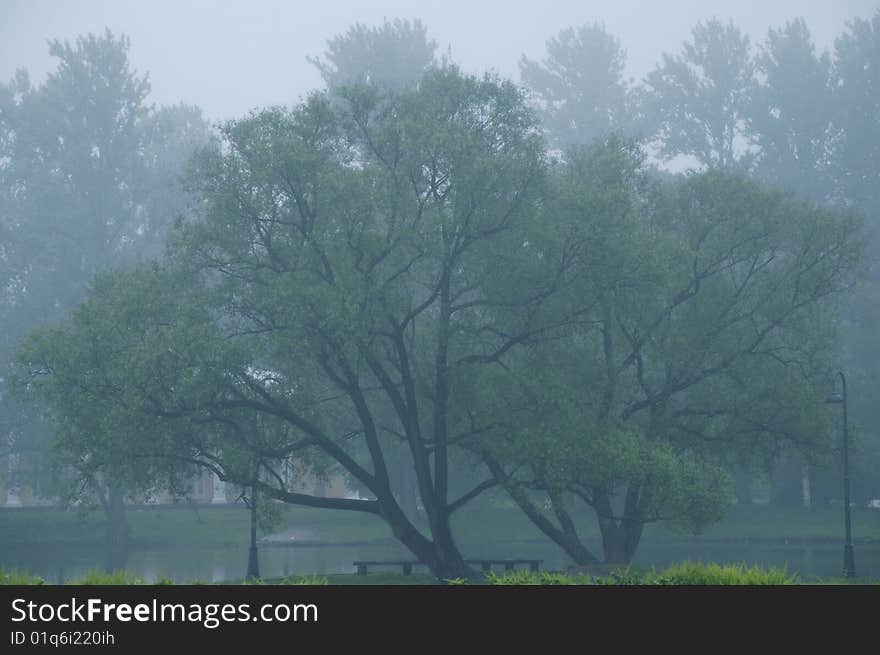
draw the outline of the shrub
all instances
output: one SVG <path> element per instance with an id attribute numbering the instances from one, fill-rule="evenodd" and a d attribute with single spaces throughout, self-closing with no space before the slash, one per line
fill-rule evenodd
<path id="1" fill-rule="evenodd" d="M 144 580 L 130 573 L 123 571 L 117 571 L 110 573 L 105 572 L 95 569 L 90 569 L 84 577 L 71 581 L 70 584 L 79 585 L 140 585 L 145 584 Z"/>
<path id="2" fill-rule="evenodd" d="M 46 581 L 42 578 L 31 574 L 25 571 L 12 570 L 8 571 L 4 568 L 0 568 L 0 585 L 44 585 Z"/>
<path id="3" fill-rule="evenodd" d="M 571 574 L 543 571 L 539 572 L 523 570 L 515 570 L 499 574 L 492 572 L 487 573 L 486 578 L 487 582 L 492 585 L 577 585 L 592 584 L 593 580 L 590 576 L 582 574 Z"/>
<path id="4" fill-rule="evenodd" d="M 303 575 L 299 576 L 294 576 L 286 578 L 281 581 L 281 584 L 288 585 L 304 585 L 325 586 L 329 585 L 329 579 L 326 577 L 318 575 Z"/>
<path id="5" fill-rule="evenodd" d="M 764 569 L 757 566 L 747 567 L 744 563 L 730 564 L 703 563 L 688 561 L 667 568 L 659 573 L 647 576 L 646 583 L 651 584 L 678 585 L 775 585 L 798 584 L 799 580 L 797 575 L 788 573 L 785 569 L 774 568 Z"/>
<path id="6" fill-rule="evenodd" d="M 627 568 L 614 569 L 608 572 L 607 576 L 597 577 L 594 582 L 599 585 L 623 586 L 640 585 L 646 584 L 646 576 L 632 568 L 626 567 Z"/>
<path id="7" fill-rule="evenodd" d="M 447 585 L 467 585 L 469 581 L 467 578 L 460 577 L 458 578 L 443 579 Z"/>

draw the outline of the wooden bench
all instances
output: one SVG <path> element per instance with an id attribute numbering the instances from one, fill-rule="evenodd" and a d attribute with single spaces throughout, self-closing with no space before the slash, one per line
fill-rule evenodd
<path id="1" fill-rule="evenodd" d="M 403 575 L 411 575 L 413 566 L 419 564 L 423 564 L 423 562 L 416 560 L 383 560 L 365 561 L 360 560 L 352 562 L 357 568 L 357 573 L 360 575 L 366 575 L 369 566 L 376 566 L 397 565 L 402 566 L 403 571 Z"/>
<path id="2" fill-rule="evenodd" d="M 531 571 L 538 571 L 542 560 L 538 559 L 467 559 L 466 563 L 480 566 L 483 572 L 489 572 L 493 564 L 503 565 L 506 571 L 513 570 L 517 564 L 528 564 Z M 403 575 L 411 575 L 413 566 L 426 564 L 418 560 L 357 560 L 352 563 L 357 569 L 358 575 L 366 575 L 370 566 L 402 566 Z"/>

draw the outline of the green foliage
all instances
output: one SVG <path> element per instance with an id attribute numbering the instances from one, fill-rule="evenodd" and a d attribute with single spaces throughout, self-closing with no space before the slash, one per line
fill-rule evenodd
<path id="1" fill-rule="evenodd" d="M 504 480 L 522 508 L 561 544 L 575 539 L 571 507 L 582 500 L 598 512 L 606 562 L 627 563 L 646 523 L 664 519 L 694 532 L 721 518 L 732 501 L 728 465 L 769 461 L 784 443 L 794 444 L 810 457 L 821 458 L 831 449 L 829 415 L 818 401 L 833 355 L 835 298 L 852 286 L 862 254 L 860 219 L 852 214 L 825 209 L 762 187 L 740 174 L 714 171 L 687 176 L 673 185 L 646 186 L 637 175 L 639 161 L 612 141 L 572 158 L 570 167 L 591 172 L 591 160 L 605 162 L 602 190 L 578 184 L 583 176 L 562 177 L 554 215 L 571 215 L 568 242 L 574 250 L 579 238 L 592 247 L 582 253 L 585 275 L 572 284 L 584 306 L 580 319 L 592 326 L 528 347 L 509 359 L 508 370 L 469 380 L 468 392 L 485 400 L 487 414 L 518 417 L 483 448 L 503 466 L 517 473 Z M 535 487 L 546 491 L 553 514 L 539 515 Z M 580 546 L 569 551 L 576 561 L 589 560 Z M 488 387 L 497 393 L 480 395 Z"/>
<path id="2" fill-rule="evenodd" d="M 658 573 L 653 573 L 645 577 L 646 584 L 671 585 L 784 585 L 799 584 L 799 579 L 797 575 L 788 573 L 785 569 L 774 568 L 764 569 L 756 565 L 749 567 L 743 563 L 737 564 L 726 564 L 690 562 L 684 562 L 670 567 Z"/>
<path id="3" fill-rule="evenodd" d="M 110 573 L 95 569 L 90 569 L 83 577 L 70 581 L 70 584 L 77 585 L 88 585 L 92 586 L 97 585 L 103 586 L 108 585 L 141 585 L 146 584 L 143 579 L 125 571 L 117 571 Z"/>
<path id="4" fill-rule="evenodd" d="M 284 585 L 307 586 L 324 586 L 329 585 L 329 579 L 325 576 L 314 574 L 316 575 L 304 575 L 289 577 L 284 579 L 279 583 Z"/>
<path id="5" fill-rule="evenodd" d="M 876 146 L 880 139 L 880 123 L 876 116 L 876 108 L 880 92 L 880 82 L 876 74 L 880 61 L 880 10 L 867 19 L 858 18 L 849 23 L 846 31 L 835 41 L 834 84 L 835 121 L 841 129 L 840 140 L 834 153 L 838 182 L 843 188 L 843 196 L 867 213 L 876 216 L 880 201 L 877 178 L 880 155 Z"/>
<path id="6" fill-rule="evenodd" d="M 744 564 L 723 564 L 686 561 L 669 567 L 659 572 L 653 571 L 638 571 L 628 567 L 611 571 L 606 575 L 596 579 L 596 584 L 607 585 L 779 585 L 798 584 L 800 580 L 796 574 L 790 574 L 786 570 L 773 567 L 765 569 L 756 565 L 749 567 Z"/>
<path id="7" fill-rule="evenodd" d="M 831 169 L 833 142 L 836 137 L 833 126 L 834 110 L 831 57 L 826 53 L 817 54 L 806 23 L 798 18 L 778 30 L 771 29 L 756 59 L 756 68 L 762 80 L 754 86 L 748 118 L 748 132 L 759 150 L 754 165 L 754 171 L 758 178 L 770 185 L 791 190 L 820 202 L 828 200 L 833 196 L 834 173 Z"/>
<path id="8" fill-rule="evenodd" d="M 415 84 L 434 62 L 434 55 L 437 45 L 435 41 L 428 39 L 425 26 L 418 20 L 412 21 L 396 19 L 392 22 L 387 20 L 379 27 L 369 27 L 357 22 L 344 34 L 337 35 L 328 41 L 324 58 L 308 58 L 318 69 L 328 89 L 337 91 L 343 88 L 366 84 L 386 89 L 399 90 Z"/>
<path id="9" fill-rule="evenodd" d="M 398 502 L 386 481 L 390 438 L 401 429 L 412 445 L 437 428 L 452 445 L 452 433 L 466 428 L 466 406 L 451 404 L 450 370 L 491 363 L 485 352 L 515 346 L 505 330 L 533 331 L 535 299 L 552 295 L 550 248 L 556 248 L 531 221 L 539 202 L 545 161 L 534 118 L 516 87 L 491 77 L 473 78 L 449 66 L 426 73 L 419 85 L 381 102 L 371 88 L 346 89 L 336 96 L 315 95 L 293 110 L 271 109 L 223 127 L 224 148 L 204 153 L 194 166 L 192 185 L 205 198 L 200 219 L 180 224 L 167 262 L 96 279 L 88 299 L 63 326 L 33 333 L 21 349 L 16 378 L 19 388 L 44 400 L 59 419 L 59 447 L 89 472 L 114 471 L 132 488 L 146 489 L 163 482 L 176 489 L 200 466 L 211 466 L 232 483 L 258 487 L 262 497 L 376 512 L 375 503 L 292 495 L 280 472 L 289 477 L 343 470 L 388 508 Z M 422 502 L 448 504 L 452 448 L 429 449 L 409 448 L 420 489 L 437 489 Z M 436 394 L 414 383 L 413 371 L 433 368 Z M 403 512 L 380 513 L 397 521 L 395 532 L 418 539 Z M 404 397 L 396 381 L 402 357 L 408 362 Z M 433 393 L 448 399 L 433 417 L 428 409 Z"/>
<path id="10" fill-rule="evenodd" d="M 128 38 L 109 32 L 80 36 L 73 42 L 50 41 L 49 52 L 58 65 L 40 85 L 34 85 L 23 70 L 7 85 L 0 83 L 0 292 L 0 438 L 3 446 L 24 453 L 32 470 L 29 483 L 44 496 L 90 503 L 106 493 L 105 485 L 125 477 L 119 471 L 94 477 L 95 467 L 50 449 L 57 423 L 65 423 L 49 407 L 32 404 L 32 397 L 11 398 L 6 370 L 13 343 L 28 331 L 64 316 L 82 299 L 93 276 L 114 266 L 127 266 L 159 255 L 174 218 L 185 216 L 192 197 L 182 186 L 180 178 L 192 153 L 210 143 L 210 128 L 197 108 L 182 106 L 155 108 L 147 100 L 150 90 L 148 77 L 130 68 Z M 137 493 L 143 489 L 134 479 L 126 491 Z"/>
<path id="11" fill-rule="evenodd" d="M 630 567 L 614 568 L 604 576 L 600 576 L 595 579 L 595 583 L 599 585 L 616 586 L 629 586 L 645 584 L 645 574 Z"/>
<path id="12" fill-rule="evenodd" d="M 257 503 L 257 526 L 260 531 L 265 534 L 269 533 L 275 528 L 282 524 L 283 520 L 283 504 L 279 502 L 268 499 Z"/>
<path id="13" fill-rule="evenodd" d="M 9 570 L 0 567 L 0 585 L 43 585 L 47 582 L 41 577 L 33 575 L 25 571 Z"/>
<path id="14" fill-rule="evenodd" d="M 519 64 L 521 80 L 536 96 L 543 122 L 552 143 L 560 147 L 589 144 L 614 132 L 629 132 L 633 127 L 633 109 L 628 86 L 623 77 L 627 54 L 618 40 L 607 32 L 602 24 L 594 23 L 564 30 L 546 42 L 547 57 L 542 63 L 523 57 Z"/>
<path id="15" fill-rule="evenodd" d="M 787 442 L 817 459 L 829 451 L 827 417 L 815 399 L 835 346 L 834 299 L 852 284 L 864 241 L 858 218 L 770 191 L 731 171 L 752 71 L 748 39 L 730 24 L 700 23 L 680 58 L 667 57 L 649 81 L 663 114 L 663 154 L 694 154 L 710 169 L 666 184 L 650 176 L 640 147 L 613 136 L 549 160 L 535 115 L 516 86 L 491 76 L 469 77 L 452 66 L 430 67 L 434 49 L 420 24 L 388 23 L 379 31 L 358 26 L 330 43 L 326 62 L 318 63 L 331 92 L 314 94 L 292 109 L 272 108 L 222 126 L 222 147 L 204 152 L 193 162 L 189 186 L 200 196 L 198 215 L 176 226 L 168 256 L 161 264 L 95 277 L 86 301 L 62 324 L 32 332 L 19 349 L 13 380 L 20 391 L 42 399 L 57 424 L 57 454 L 89 480 L 102 479 L 144 494 L 162 484 L 181 494 L 193 472 L 209 467 L 231 483 L 254 487 L 262 498 L 373 513 L 391 522 L 392 532 L 422 558 L 453 542 L 444 521 L 433 521 L 428 535 L 403 510 L 391 462 L 410 469 L 423 504 L 432 516 L 447 517 L 473 496 L 452 483 L 485 465 L 541 529 L 569 545 L 576 560 L 590 560 L 571 517 L 576 502 L 594 508 L 609 562 L 629 562 L 647 523 L 666 519 L 695 532 L 722 516 L 730 501 L 728 466 L 769 460 Z M 551 87 L 597 50 L 611 105 L 620 104 L 622 53 L 616 41 L 595 27 L 560 35 L 544 68 L 523 64 L 538 77 L 553 69 Z M 323 478 L 342 471 L 369 500 L 323 497 L 293 491 L 299 477 Z M 155 126 L 187 124 L 182 110 L 160 118 Z M 386 65 L 392 58 L 414 69 L 402 72 Z M 398 47 L 426 55 L 400 59 Z M 432 572 L 453 580 L 462 570 Z"/>
<path id="16" fill-rule="evenodd" d="M 579 585 L 592 584 L 594 579 L 590 576 L 583 574 L 568 574 L 556 572 L 540 571 L 535 572 L 527 570 L 516 570 L 500 574 L 490 571 L 486 576 L 487 582 L 492 585 Z"/>
<path id="17" fill-rule="evenodd" d="M 731 22 L 724 24 L 716 18 L 698 24 L 693 28 L 692 41 L 684 43 L 681 55 L 663 54 L 662 62 L 646 78 L 646 95 L 643 113 L 655 124 L 661 155 L 670 160 L 682 154 L 692 156 L 703 166 L 733 167 L 743 154 L 737 150 L 738 142 L 743 135 L 743 123 L 749 111 L 754 66 L 750 51 L 749 38 Z"/>
<path id="18" fill-rule="evenodd" d="M 469 584 L 469 579 L 460 577 L 458 578 L 454 578 L 444 579 L 444 583 L 448 585 L 460 586 Z"/>

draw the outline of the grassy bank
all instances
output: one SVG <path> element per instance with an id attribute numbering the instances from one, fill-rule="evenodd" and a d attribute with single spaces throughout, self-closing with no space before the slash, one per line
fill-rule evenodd
<path id="1" fill-rule="evenodd" d="M 439 580 L 429 574 L 419 573 L 404 575 L 392 573 L 375 573 L 366 575 L 340 574 L 301 576 L 280 579 L 249 581 L 231 581 L 224 584 L 320 586 L 334 585 L 341 586 L 366 585 L 390 586 L 409 585 L 481 585 L 514 586 L 530 585 L 553 586 L 591 585 L 610 586 L 749 586 L 823 584 L 878 584 L 877 580 L 815 579 L 804 578 L 783 568 L 748 566 L 744 564 L 722 564 L 690 562 L 682 562 L 658 571 L 632 567 L 611 569 L 601 574 L 572 573 L 548 571 L 536 572 L 521 570 L 499 573 L 491 572 L 476 580 Z M 98 571 L 91 571 L 83 577 L 73 580 L 68 584 L 95 586 L 111 585 L 115 586 L 144 585 L 144 580 L 128 572 L 105 573 Z M 45 580 L 27 573 L 0 569 L 0 585 L 44 585 Z M 175 585 L 173 581 L 165 579 L 153 584 L 159 585 Z M 200 581 L 191 581 L 183 584 L 207 584 Z"/>

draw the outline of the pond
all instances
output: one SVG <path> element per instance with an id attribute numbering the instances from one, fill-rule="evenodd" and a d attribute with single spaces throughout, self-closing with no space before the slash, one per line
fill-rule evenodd
<path id="1" fill-rule="evenodd" d="M 191 549 L 141 549 L 113 554 L 92 549 L 34 545 L 4 550 L 1 563 L 8 569 L 26 570 L 42 577 L 52 584 L 67 582 L 82 576 L 90 569 L 126 570 L 152 583 L 163 576 L 182 583 L 195 581 L 216 582 L 244 577 L 247 560 L 247 547 L 226 547 Z M 783 567 L 807 577 L 841 577 L 843 545 L 831 543 L 812 544 L 756 543 L 686 543 L 653 539 L 642 544 L 634 560 L 635 565 L 661 568 L 669 564 L 689 560 L 752 564 Z M 354 573 L 354 560 L 411 559 L 411 555 L 394 542 L 378 541 L 358 544 L 277 546 L 261 546 L 259 554 L 261 575 L 266 578 L 313 574 Z M 562 551 L 546 541 L 523 541 L 502 545 L 481 546 L 472 544 L 462 549 L 470 558 L 538 558 L 543 560 L 542 569 L 555 570 L 565 569 L 571 562 Z M 880 580 L 880 543 L 857 544 L 855 548 L 856 568 L 860 578 Z"/>

